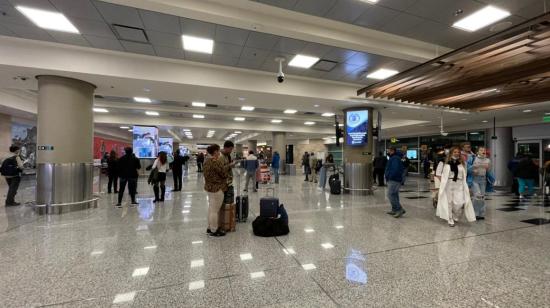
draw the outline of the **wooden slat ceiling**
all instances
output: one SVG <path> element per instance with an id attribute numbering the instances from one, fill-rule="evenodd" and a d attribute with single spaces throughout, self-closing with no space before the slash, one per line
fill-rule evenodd
<path id="1" fill-rule="evenodd" d="M 387 99 L 415 104 L 419 103 L 445 107 L 465 109 L 476 111 L 485 111 L 550 100 L 550 13 L 546 13 L 538 17 L 494 35 L 449 53 L 358 91 L 358 95 L 375 98 Z"/>

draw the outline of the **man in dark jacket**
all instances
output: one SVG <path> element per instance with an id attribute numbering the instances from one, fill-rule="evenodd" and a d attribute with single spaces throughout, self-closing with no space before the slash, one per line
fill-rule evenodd
<path id="1" fill-rule="evenodd" d="M 12 155 L 11 157 L 7 158 L 2 162 L 2 166 L 0 172 L 5 178 L 9 188 L 6 197 L 5 206 L 7 207 L 20 205 L 20 203 L 16 202 L 15 199 L 20 183 L 21 179 L 21 173 L 23 170 L 23 163 L 20 154 L 21 152 L 20 147 L 13 145 L 8 149 Z"/>
<path id="2" fill-rule="evenodd" d="M 139 176 L 138 171 L 141 167 L 139 159 L 133 154 L 133 150 L 131 147 L 125 148 L 125 155 L 120 158 L 118 162 L 120 183 L 119 187 L 118 202 L 116 205 L 117 209 L 122 207 L 121 203 L 123 198 L 124 191 L 127 183 L 128 183 L 128 188 L 131 199 L 131 206 L 134 206 L 138 204 L 136 201 L 137 181 Z"/>
<path id="3" fill-rule="evenodd" d="M 375 158 L 373 163 L 374 169 L 374 176 L 375 182 L 378 181 L 378 186 L 381 187 L 385 186 L 384 183 L 384 176 L 385 170 L 388 160 L 386 156 L 381 152 L 380 152 L 378 157 Z"/>
<path id="4" fill-rule="evenodd" d="M 174 153 L 174 159 L 172 163 L 172 170 L 174 183 L 174 187 L 172 191 L 181 191 L 182 187 L 183 165 L 184 167 L 185 161 L 184 157 L 180 155 L 180 151 L 178 148 Z"/>
<path id="5" fill-rule="evenodd" d="M 399 191 L 403 178 L 403 173 L 404 167 L 401 159 L 403 155 L 392 146 L 388 151 L 390 158 L 386 167 L 385 172 L 385 176 L 387 183 L 387 196 L 392 206 L 392 210 L 387 213 L 397 218 L 401 217 L 406 212 L 403 208 L 400 203 L 399 196 Z"/>

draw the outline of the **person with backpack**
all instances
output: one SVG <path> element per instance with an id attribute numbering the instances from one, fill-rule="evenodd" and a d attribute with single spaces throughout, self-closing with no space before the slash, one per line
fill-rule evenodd
<path id="1" fill-rule="evenodd" d="M 5 202 L 5 206 L 7 207 L 20 205 L 20 203 L 16 202 L 15 199 L 20 183 L 21 179 L 21 173 L 23 169 L 23 162 L 20 156 L 20 147 L 13 145 L 8 149 L 13 156 L 6 158 L 2 163 L 0 168 L 0 172 L 5 178 L 8 185 L 8 191 Z"/>
<path id="2" fill-rule="evenodd" d="M 405 209 L 401 206 L 399 198 L 399 190 L 402 184 L 403 180 L 404 167 L 402 161 L 402 153 L 397 151 L 395 147 L 389 147 L 388 152 L 390 158 L 386 167 L 385 174 L 386 181 L 388 189 L 387 190 L 387 196 L 391 204 L 392 210 L 386 213 L 396 218 L 400 217 L 406 213 Z"/>
<path id="3" fill-rule="evenodd" d="M 137 188 L 137 183 L 139 175 L 138 170 L 142 168 L 139 160 L 133 153 L 132 147 L 125 147 L 125 155 L 121 157 L 118 161 L 118 174 L 120 179 L 118 195 L 118 202 L 116 205 L 117 208 L 122 208 L 121 204 L 126 186 L 128 183 L 128 188 L 131 199 L 131 206 L 135 206 L 138 204 L 136 200 Z"/>

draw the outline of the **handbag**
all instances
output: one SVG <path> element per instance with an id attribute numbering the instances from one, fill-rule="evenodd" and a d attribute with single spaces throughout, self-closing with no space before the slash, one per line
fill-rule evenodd
<path id="1" fill-rule="evenodd" d="M 150 173 L 148 179 L 148 184 L 152 185 L 153 184 L 158 183 L 159 178 L 158 174 L 158 170 L 157 168 L 153 168 Z"/>

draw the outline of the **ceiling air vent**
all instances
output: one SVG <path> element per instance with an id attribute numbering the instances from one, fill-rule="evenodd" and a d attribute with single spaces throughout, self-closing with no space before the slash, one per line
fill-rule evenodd
<path id="1" fill-rule="evenodd" d="M 135 27 L 128 26 L 117 24 L 112 24 L 113 29 L 118 39 L 126 41 L 149 44 L 149 39 L 144 29 Z"/>
<path id="2" fill-rule="evenodd" d="M 338 64 L 338 62 L 327 60 L 321 59 L 323 60 L 319 60 L 312 68 L 312 69 L 320 71 L 329 72 Z"/>

